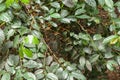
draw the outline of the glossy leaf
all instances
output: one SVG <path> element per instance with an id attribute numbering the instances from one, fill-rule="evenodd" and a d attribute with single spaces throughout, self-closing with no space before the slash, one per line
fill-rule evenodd
<path id="1" fill-rule="evenodd" d="M 7 12 L 0 14 L 0 20 L 6 22 L 10 22 L 12 20 L 12 16 Z"/>
<path id="2" fill-rule="evenodd" d="M 28 80 L 37 80 L 35 75 L 34 74 L 30 72 L 27 72 L 23 74 L 23 77 Z"/>
<path id="3" fill-rule="evenodd" d="M 61 18 L 60 14 L 58 13 L 54 13 L 50 15 L 52 18 Z"/>
<path id="4" fill-rule="evenodd" d="M 86 66 L 85 65 L 85 61 L 86 63 L 85 57 L 81 56 L 83 57 L 80 57 L 79 62 L 82 67 Z"/>
<path id="5" fill-rule="evenodd" d="M 88 5 L 92 7 L 96 7 L 96 1 L 94 0 L 85 0 L 85 1 Z"/>
<path id="6" fill-rule="evenodd" d="M 27 38 L 26 36 L 23 42 L 26 44 L 39 44 L 39 40 L 37 39 L 38 38 L 32 35 L 28 35 Z"/>
<path id="7" fill-rule="evenodd" d="M 33 54 L 31 50 L 24 47 L 23 46 L 22 50 L 24 54 L 28 57 L 33 57 Z"/>
<path id="8" fill-rule="evenodd" d="M 63 4 L 66 6 L 71 8 L 74 7 L 74 3 L 73 0 L 62 0 Z"/>
<path id="9" fill-rule="evenodd" d="M 114 4 L 113 0 L 105 0 L 105 3 L 108 7 L 113 8 Z"/>
<path id="10" fill-rule="evenodd" d="M 56 8 L 60 8 L 60 4 L 57 2 L 53 2 L 51 3 L 50 4 L 50 5 Z"/>
<path id="11" fill-rule="evenodd" d="M 65 17 L 69 14 L 68 10 L 61 10 L 61 15 L 60 13 L 61 17 Z"/>
<path id="12" fill-rule="evenodd" d="M 86 10 L 82 9 L 78 9 L 75 11 L 75 15 L 79 15 L 86 12 Z"/>
<path id="13" fill-rule="evenodd" d="M 51 80 L 58 80 L 58 78 L 55 74 L 51 73 L 49 73 L 47 74 L 47 78 L 49 78 Z"/>
<path id="14" fill-rule="evenodd" d="M 2 80 L 10 80 L 10 74 L 8 73 L 4 73 L 1 79 Z"/>

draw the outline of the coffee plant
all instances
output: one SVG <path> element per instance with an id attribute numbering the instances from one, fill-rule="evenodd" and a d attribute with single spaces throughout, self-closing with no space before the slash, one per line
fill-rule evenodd
<path id="1" fill-rule="evenodd" d="M 119 69 L 120 65 L 120 0 L 0 0 L 0 80 L 110 80 L 120 80 L 120 73 Z M 110 76 L 114 74 L 118 76 Z"/>

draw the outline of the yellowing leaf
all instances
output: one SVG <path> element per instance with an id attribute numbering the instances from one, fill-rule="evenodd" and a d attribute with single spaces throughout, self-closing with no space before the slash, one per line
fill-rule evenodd
<path id="1" fill-rule="evenodd" d="M 110 41 L 111 46 L 112 44 L 116 44 L 118 42 L 118 38 L 116 38 Z"/>

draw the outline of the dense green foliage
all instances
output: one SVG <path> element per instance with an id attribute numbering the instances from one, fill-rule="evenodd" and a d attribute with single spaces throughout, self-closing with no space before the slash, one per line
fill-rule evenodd
<path id="1" fill-rule="evenodd" d="M 120 1 L 115 0 L 9 0 L 3 1 L 5 0 L 0 0 L 0 79 L 3 80 L 94 80 L 92 79 L 98 80 L 98 77 L 102 75 L 104 80 L 105 79 L 104 75 L 106 70 L 115 71 L 118 66 L 120 66 Z M 58 43 L 53 40 L 54 44 L 51 48 L 50 46 L 45 38 L 46 34 L 44 33 L 52 29 L 55 32 L 63 36 L 56 39 L 59 40 L 62 38 L 62 42 L 60 42 L 61 47 Z M 53 37 L 57 37 L 57 34 L 50 35 Z M 56 48 L 59 46 L 60 48 Z"/>

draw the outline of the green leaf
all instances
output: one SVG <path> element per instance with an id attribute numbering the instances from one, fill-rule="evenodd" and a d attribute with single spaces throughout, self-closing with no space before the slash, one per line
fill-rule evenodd
<path id="1" fill-rule="evenodd" d="M 86 12 L 86 10 L 82 9 L 78 9 L 75 11 L 75 15 L 78 15 Z"/>
<path id="2" fill-rule="evenodd" d="M 24 50 L 22 50 L 24 54 L 28 57 L 33 57 L 32 51 L 31 50 L 24 47 L 22 49 Z"/>
<path id="3" fill-rule="evenodd" d="M 0 29 L 0 44 L 3 43 L 4 39 L 5 41 L 5 36 L 3 31 L 4 30 Z"/>
<path id="4" fill-rule="evenodd" d="M 61 17 L 65 17 L 69 14 L 68 10 L 61 10 Z"/>
<path id="5" fill-rule="evenodd" d="M 66 70 L 65 69 L 62 73 L 62 77 L 63 79 L 67 79 L 69 72 Z"/>
<path id="6" fill-rule="evenodd" d="M 115 35 L 112 35 L 108 37 L 103 40 L 103 44 L 107 44 L 108 43 L 113 39 L 117 38 L 119 36 Z"/>
<path id="7" fill-rule="evenodd" d="M 74 80 L 74 76 L 73 78 L 72 74 L 70 74 L 67 79 L 68 80 Z"/>
<path id="8" fill-rule="evenodd" d="M 13 8 L 17 10 L 21 10 L 22 5 L 21 7 L 20 4 L 16 2 L 15 1 L 12 5 Z"/>
<path id="9" fill-rule="evenodd" d="M 113 8 L 114 4 L 113 0 L 105 0 L 105 4 L 110 8 Z"/>
<path id="10" fill-rule="evenodd" d="M 15 31 L 14 29 L 10 29 L 7 34 L 7 40 L 14 35 Z"/>
<path id="11" fill-rule="evenodd" d="M 14 66 L 18 65 L 19 61 L 19 56 L 11 55 L 10 55 L 7 61 L 7 62 L 10 66 Z"/>
<path id="12" fill-rule="evenodd" d="M 102 39 L 102 36 L 100 34 L 96 34 L 93 36 L 93 40 L 98 40 Z"/>
<path id="13" fill-rule="evenodd" d="M 117 56 L 117 62 L 120 66 L 120 56 Z"/>
<path id="14" fill-rule="evenodd" d="M 60 4 L 57 2 L 53 2 L 49 4 L 51 5 L 51 6 L 55 8 L 59 8 L 58 9 L 60 8 Z"/>
<path id="15" fill-rule="evenodd" d="M 105 2 L 105 0 L 98 0 L 98 3 L 102 6 L 104 6 Z"/>
<path id="16" fill-rule="evenodd" d="M 24 49 L 23 45 L 20 45 L 19 50 L 19 54 L 22 59 L 24 56 L 23 51 L 23 47 Z"/>
<path id="17" fill-rule="evenodd" d="M 65 51 L 71 51 L 73 48 L 73 46 L 69 46 L 65 48 Z"/>
<path id="18" fill-rule="evenodd" d="M 87 34 L 79 33 L 79 38 L 84 40 L 89 41 L 90 40 Z"/>
<path id="19" fill-rule="evenodd" d="M 96 7 L 96 1 L 94 0 L 85 0 L 85 1 L 88 5 L 92 7 Z"/>
<path id="20" fill-rule="evenodd" d="M 52 56 L 48 56 L 46 59 L 46 64 L 49 65 L 51 65 L 49 64 L 53 61 L 53 57 Z"/>
<path id="21" fill-rule="evenodd" d="M 86 66 L 89 71 L 92 71 L 92 67 L 91 63 L 87 60 L 86 61 Z"/>
<path id="22" fill-rule="evenodd" d="M 113 71 L 115 68 L 116 67 L 118 66 L 117 62 L 113 60 L 111 60 L 107 61 L 107 65 L 106 63 L 107 68 L 111 71 Z"/>
<path id="23" fill-rule="evenodd" d="M 97 54 L 93 54 L 95 55 L 90 56 L 90 62 L 92 63 L 96 62 L 99 58 L 99 55 Z"/>
<path id="24" fill-rule="evenodd" d="M 83 14 L 84 15 L 76 16 L 76 18 L 81 19 L 89 19 L 90 17 L 90 16 Z"/>
<path id="25" fill-rule="evenodd" d="M 40 65 L 35 61 L 31 60 L 28 61 L 23 64 L 24 67 L 31 68 L 36 68 Z"/>
<path id="26" fill-rule="evenodd" d="M 7 12 L 0 14 L 0 20 L 5 22 L 9 22 L 12 21 L 12 16 Z"/>
<path id="27" fill-rule="evenodd" d="M 10 26 L 13 28 L 18 28 L 23 27 L 21 25 L 21 21 L 14 21 L 14 23 Z"/>
<path id="28" fill-rule="evenodd" d="M 50 24 L 54 27 L 58 27 L 57 23 L 51 21 Z"/>
<path id="29" fill-rule="evenodd" d="M 32 35 L 28 35 L 28 36 L 24 38 L 23 43 L 26 44 L 39 44 L 39 42 L 38 38 Z"/>
<path id="30" fill-rule="evenodd" d="M 13 43 L 14 48 L 17 48 L 17 46 L 19 43 L 19 35 L 15 36 Z"/>
<path id="31" fill-rule="evenodd" d="M 73 0 L 62 0 L 63 4 L 66 6 L 71 8 L 74 7 L 75 4 L 74 4 Z"/>
<path id="32" fill-rule="evenodd" d="M 62 18 L 61 21 L 63 23 L 70 23 L 71 21 L 71 19 L 67 18 Z"/>
<path id="33" fill-rule="evenodd" d="M 54 13 L 50 15 L 52 18 L 61 18 L 60 14 L 58 13 Z"/>
<path id="34" fill-rule="evenodd" d="M 6 10 L 6 7 L 5 3 L 1 3 L 0 6 L 0 12 L 4 12 L 2 11 Z"/>
<path id="35" fill-rule="evenodd" d="M 18 31 L 20 35 L 23 35 L 29 33 L 31 31 L 29 29 L 25 27 L 21 27 Z"/>
<path id="36" fill-rule="evenodd" d="M 37 37 L 34 36 L 32 43 L 35 44 L 39 44 L 40 41 L 39 41 Z"/>
<path id="37" fill-rule="evenodd" d="M 115 4 L 115 6 L 120 6 L 120 1 L 117 1 Z"/>
<path id="38" fill-rule="evenodd" d="M 12 67 L 7 64 L 5 64 L 5 68 L 7 72 L 9 72 L 13 74 L 15 74 L 16 71 L 15 71 L 14 67 Z"/>
<path id="39" fill-rule="evenodd" d="M 38 53 L 38 57 L 43 58 L 45 57 L 45 55 L 41 53 Z"/>
<path id="40" fill-rule="evenodd" d="M 40 28 L 38 24 L 37 23 L 36 21 L 33 25 L 32 23 L 32 26 L 34 29 L 39 31 Z"/>
<path id="41" fill-rule="evenodd" d="M 35 75 L 34 74 L 30 72 L 27 72 L 23 74 L 23 77 L 27 80 L 37 80 Z"/>
<path id="42" fill-rule="evenodd" d="M 60 74 L 63 74 L 63 67 L 62 69 L 61 67 L 57 69 L 55 74 L 57 75 L 58 79 L 64 79 L 62 75 Z"/>
<path id="43" fill-rule="evenodd" d="M 5 0 L 0 0 L 0 4 L 1 3 Z"/>
<path id="44" fill-rule="evenodd" d="M 2 80 L 10 80 L 10 74 L 8 73 L 4 73 L 1 79 Z"/>
<path id="45" fill-rule="evenodd" d="M 79 61 L 80 65 L 84 68 L 86 60 L 85 61 L 85 57 L 81 56 L 83 57 L 80 57 Z"/>
<path id="46" fill-rule="evenodd" d="M 27 4 L 31 1 L 29 0 L 21 0 L 22 3 Z"/>
<path id="47" fill-rule="evenodd" d="M 44 77 L 44 72 L 43 74 L 44 70 L 43 69 L 39 69 L 35 71 L 35 73 L 37 80 L 42 80 Z"/>
<path id="48" fill-rule="evenodd" d="M 86 80 L 85 76 L 81 73 L 76 72 L 72 72 L 71 75 L 75 78 L 79 80 L 79 79 L 82 80 Z"/>
<path id="49" fill-rule="evenodd" d="M 6 2 L 5 2 L 8 8 L 10 6 L 14 3 L 14 0 L 6 0 Z"/>
<path id="50" fill-rule="evenodd" d="M 23 74 L 21 69 L 17 69 L 16 72 L 14 80 L 23 80 Z"/>
<path id="51" fill-rule="evenodd" d="M 83 51 L 86 53 L 91 54 L 92 52 L 92 51 L 89 47 L 85 47 L 84 49 L 83 47 Z"/>
<path id="52" fill-rule="evenodd" d="M 104 55 L 106 56 L 104 57 L 108 59 L 113 57 L 115 56 L 111 53 L 111 50 L 107 50 L 107 51 Z"/>
<path id="53" fill-rule="evenodd" d="M 51 80 L 58 80 L 58 78 L 55 74 L 51 73 L 49 73 L 47 74 L 47 78 L 49 78 Z"/>

